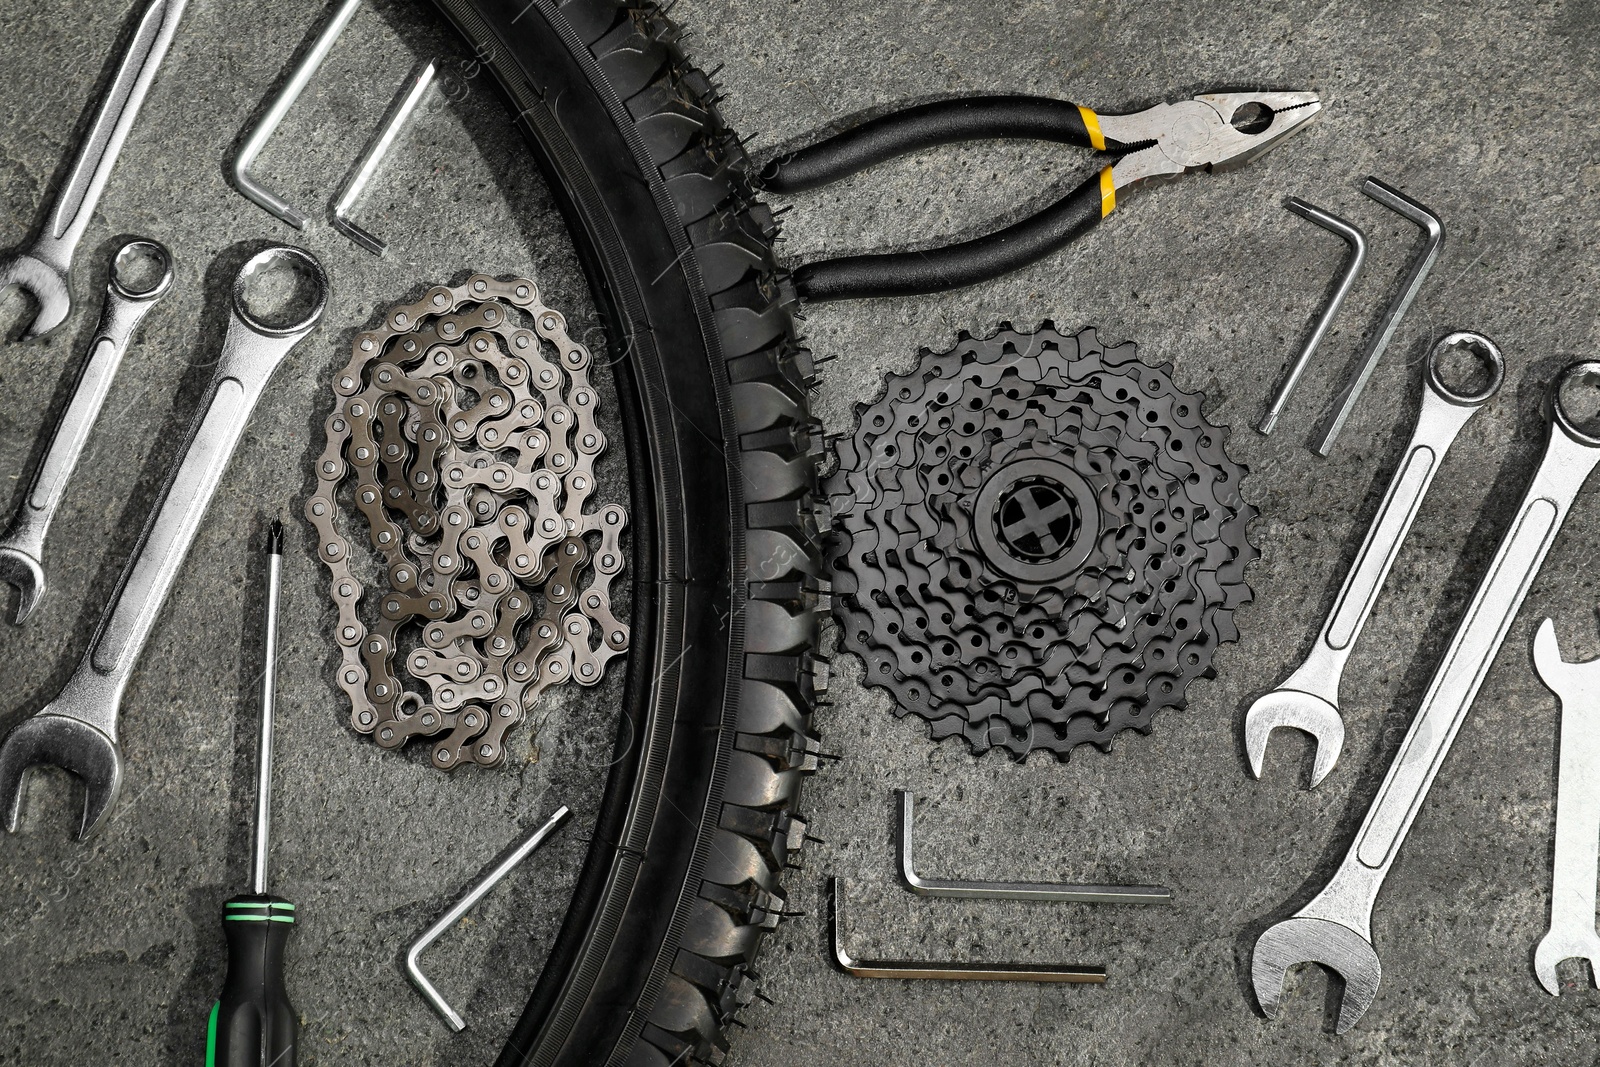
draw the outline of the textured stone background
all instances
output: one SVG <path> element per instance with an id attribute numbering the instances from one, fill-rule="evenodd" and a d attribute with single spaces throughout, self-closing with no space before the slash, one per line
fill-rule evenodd
<path id="1" fill-rule="evenodd" d="M 1192 1063 L 1593 1063 L 1600 1000 L 1577 963 L 1559 1000 L 1537 988 L 1529 960 L 1547 919 L 1557 711 L 1527 663 L 1533 623 L 1551 614 L 1569 658 L 1597 652 L 1594 605 L 1597 494 L 1579 499 L 1389 880 L 1373 921 L 1385 982 L 1359 1029 L 1334 1038 L 1323 972 L 1297 971 L 1279 1021 L 1263 1021 L 1248 990 L 1248 953 L 1259 931 L 1309 898 L 1341 857 L 1541 450 L 1540 396 L 1555 367 L 1596 344 L 1600 5 L 1530 5 L 914 3 L 680 1 L 691 56 L 720 73 L 727 114 L 759 153 L 891 103 L 983 90 L 1068 96 L 1109 112 L 1225 85 L 1314 88 L 1328 108 L 1309 133 L 1246 169 L 1135 194 L 1090 238 L 1014 277 L 951 295 L 809 307 L 805 333 L 831 364 L 817 404 L 830 429 L 843 430 L 884 373 L 1000 320 L 1098 328 L 1207 394 L 1210 419 L 1233 427 L 1264 558 L 1249 574 L 1258 598 L 1191 707 L 1103 754 L 1021 765 L 932 744 L 842 657 L 821 730 L 842 761 L 812 781 L 806 807 L 821 844 L 791 881 L 798 910 L 765 951 L 765 993 L 734 1038 L 734 1062 L 749 1064 Z M 515 1019 L 563 911 L 597 799 L 614 691 L 549 698 L 537 742 L 520 730 L 507 770 L 447 777 L 351 736 L 331 675 L 323 581 L 300 519 L 333 366 L 374 311 L 467 270 L 529 273 L 574 323 L 593 316 L 563 225 L 493 95 L 421 7 L 385 0 L 363 10 L 256 170 L 317 220 L 298 238 L 224 183 L 224 161 L 324 9 L 319 0 L 195 0 L 78 256 L 75 315 L 48 341 L 0 348 L 0 501 L 14 507 L 91 334 L 113 239 L 136 233 L 164 239 L 178 258 L 177 281 L 130 351 L 53 532 L 50 594 L 24 629 L 0 624 L 0 730 L 47 701 L 77 663 L 170 461 L 222 338 L 227 280 L 264 241 L 296 239 L 323 257 L 335 287 L 324 325 L 288 359 L 251 422 L 122 706 L 128 777 L 119 811 L 89 844 L 71 841 L 79 798 L 63 775 L 31 778 L 23 832 L 0 842 L 0 1063 L 197 1064 L 205 1017 L 222 975 L 219 903 L 242 886 L 248 862 L 262 525 L 275 512 L 288 519 L 274 888 L 301 903 L 291 975 L 308 1064 L 487 1063 Z M 1265 781 L 1249 780 L 1238 736 L 1243 708 L 1303 656 L 1379 500 L 1418 405 L 1418 363 L 1432 337 L 1450 328 L 1480 328 L 1506 349 L 1508 380 L 1447 459 L 1345 677 L 1346 758 L 1316 793 L 1304 791 L 1310 748 L 1296 735 L 1275 739 Z M 794 200 L 782 251 L 795 258 L 917 243 L 1039 206 L 1089 168 L 1081 151 L 1005 144 L 941 148 Z M 0 6 L 0 247 L 24 241 L 66 168 L 129 12 L 126 0 Z M 1417 243 L 1415 228 L 1358 193 L 1368 172 L 1406 189 L 1445 217 L 1451 240 L 1331 460 L 1309 452 L 1312 430 L 1377 322 Z M 890 789 L 916 790 L 923 867 L 944 876 L 1157 882 L 1175 889 L 1170 909 L 918 900 L 891 875 Z M 826 964 L 822 872 L 849 880 L 848 943 L 859 954 L 1105 963 L 1105 987 L 857 982 Z M 381 261 L 350 245 L 321 216 L 414 57 L 443 56 L 453 90 L 428 106 L 357 216 L 394 245 Z M 427 956 L 427 969 L 472 1025 L 452 1037 L 403 980 L 401 949 L 516 835 L 564 801 L 579 818 Z M 1274 438 L 1248 430 L 1341 268 L 1343 243 L 1280 208 L 1293 193 L 1357 221 L 1373 243 L 1369 265 Z M 0 299 L 0 327 L 13 332 L 25 305 Z"/>

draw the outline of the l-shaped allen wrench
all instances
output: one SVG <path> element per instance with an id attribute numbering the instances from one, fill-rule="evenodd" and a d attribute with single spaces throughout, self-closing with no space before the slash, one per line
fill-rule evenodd
<path id="1" fill-rule="evenodd" d="M 1103 984 L 1107 977 L 1104 967 L 1091 965 L 993 963 L 973 963 L 950 961 L 871 960 L 853 958 L 844 947 L 840 933 L 842 906 L 838 877 L 830 876 L 828 882 L 828 912 L 831 948 L 837 965 L 853 977 L 872 978 L 1013 981 Z"/>
<path id="2" fill-rule="evenodd" d="M 912 892 L 923 896 L 974 899 L 1027 900 L 1084 903 L 1141 904 L 1169 904 L 1172 896 L 1170 888 L 1150 885 L 1101 885 L 1033 882 L 969 881 L 926 878 L 915 873 L 913 850 L 913 794 L 908 790 L 897 790 L 899 801 L 899 818 L 897 832 L 898 865 L 901 878 Z"/>

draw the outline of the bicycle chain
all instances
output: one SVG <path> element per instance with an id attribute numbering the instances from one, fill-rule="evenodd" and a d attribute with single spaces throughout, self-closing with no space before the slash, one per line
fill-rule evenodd
<path id="1" fill-rule="evenodd" d="M 1244 472 L 1225 455 L 1224 434 L 1201 417 L 1202 396 L 1178 391 L 1165 368 L 1140 363 L 1133 343 L 1105 348 L 1091 330 L 1067 337 L 1047 323 L 1031 334 L 1004 327 L 990 339 L 964 338 L 947 354 L 927 352 L 913 374 L 889 376 L 878 402 L 859 406 L 856 430 L 836 443 L 838 465 L 827 485 L 837 533 L 829 553 L 842 646 L 864 659 L 866 683 L 892 692 L 898 716 L 913 712 L 929 721 L 934 738 L 961 735 L 975 754 L 1000 746 L 1018 759 L 1039 748 L 1065 759 L 1078 744 L 1107 748 L 1122 729 L 1148 731 L 1158 710 L 1184 707 L 1189 682 L 1211 675 L 1215 647 L 1237 638 L 1232 611 L 1252 598 L 1242 571 L 1258 554 L 1245 535 L 1255 511 L 1237 492 Z"/>
<path id="2" fill-rule="evenodd" d="M 348 365 L 334 377 L 335 406 L 325 422 L 326 444 L 317 464 L 318 487 L 307 504 L 337 612 L 338 684 L 351 701 L 352 727 L 392 749 L 417 736 L 447 735 L 434 746 L 433 765 L 450 770 L 465 762 L 493 767 L 504 759 L 504 738 L 549 686 L 570 680 L 592 687 L 628 645 L 629 629 L 611 611 L 611 583 L 625 565 L 620 543 L 628 513 L 616 503 L 585 510 L 595 490 L 594 463 L 607 444 L 596 422 L 597 395 L 588 378 L 591 353 L 568 337 L 563 316 L 541 303 L 534 283 L 473 275 L 461 286 L 433 286 L 417 302 L 389 309 L 381 327 L 356 335 Z M 353 504 L 365 519 L 388 584 L 370 629 L 358 610 L 365 589 L 353 571 L 351 543 L 338 530 L 341 485 L 354 472 Z M 404 687 L 396 661 L 428 694 Z"/>

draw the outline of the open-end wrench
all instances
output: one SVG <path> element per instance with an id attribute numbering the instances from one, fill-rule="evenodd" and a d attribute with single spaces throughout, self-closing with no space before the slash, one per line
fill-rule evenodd
<path id="1" fill-rule="evenodd" d="M 1543 683 L 1558 696 L 1561 712 L 1560 746 L 1550 927 L 1535 949 L 1534 967 L 1537 980 L 1550 995 L 1560 995 L 1556 966 L 1565 959 L 1582 958 L 1589 962 L 1592 980 L 1600 984 L 1600 936 L 1596 929 L 1596 886 L 1600 855 L 1600 658 L 1578 663 L 1562 660 L 1551 619 L 1546 618 L 1539 626 L 1533 644 L 1533 663 Z"/>
<path id="2" fill-rule="evenodd" d="M 51 443 L 22 500 L 21 505 L 0 539 L 0 580 L 16 586 L 19 596 L 14 622 L 20 624 L 28 617 L 47 587 L 43 565 L 45 540 L 52 520 L 128 346 L 131 335 L 151 307 L 169 288 L 173 273 L 170 253 L 158 242 L 137 237 L 125 243 L 113 258 L 102 316 L 71 399 L 54 430 Z M 139 256 L 159 262 L 160 274 L 153 282 L 135 276 L 130 269 Z"/>
<path id="3" fill-rule="evenodd" d="M 1545 455 L 1434 676 L 1421 705 L 1347 853 L 1330 882 L 1308 905 L 1264 931 L 1254 947 L 1251 984 L 1263 1011 L 1270 1019 L 1278 1012 L 1288 968 L 1303 962 L 1317 962 L 1339 973 L 1345 984 L 1336 1031 L 1345 1033 L 1361 1018 L 1375 997 L 1382 969 L 1371 939 L 1371 914 L 1379 891 L 1528 590 L 1579 490 L 1600 458 L 1600 438 L 1581 431 L 1562 405 L 1562 386 L 1580 381 L 1590 388 L 1600 385 L 1600 360 L 1570 363 L 1553 382 L 1548 405 L 1550 420 Z"/>
<path id="4" fill-rule="evenodd" d="M 36 315 L 22 339 L 40 338 L 60 325 L 71 309 L 70 273 L 71 259 L 87 227 L 129 131 L 172 40 L 188 0 L 151 0 L 110 86 L 66 182 L 59 193 L 47 226 L 29 246 L 0 255 L 0 293 L 15 284 L 30 294 L 38 306 Z"/>
<path id="5" fill-rule="evenodd" d="M 1244 739 L 1252 775 L 1260 778 L 1269 735 L 1277 727 L 1293 727 L 1311 735 L 1316 745 L 1311 782 L 1313 788 L 1333 770 L 1341 752 L 1344 735 L 1338 692 L 1342 672 L 1393 563 L 1448 448 L 1469 419 L 1497 392 L 1504 378 L 1504 357 L 1492 341 L 1480 334 L 1456 331 L 1438 340 L 1425 360 L 1423 400 L 1415 428 L 1370 528 L 1309 656 L 1284 682 L 1255 701 L 1245 714 Z M 1443 383 L 1438 371 L 1438 359 L 1454 350 L 1465 350 L 1477 355 L 1490 372 L 1487 384 L 1475 393 L 1460 393 Z"/>
<path id="6" fill-rule="evenodd" d="M 117 726 L 121 696 L 252 411 L 277 366 L 320 319 L 326 299 L 326 280 L 318 260 L 300 249 L 275 246 L 250 259 L 234 282 L 230 321 L 216 368 L 189 434 L 188 443 L 171 473 L 89 648 L 57 698 L 16 726 L 0 745 L 0 802 L 5 806 L 7 830 L 15 832 L 19 823 L 24 775 L 29 767 L 48 763 L 81 777 L 87 792 L 79 839 L 92 834 L 119 795 L 122 772 Z M 246 287 L 253 274 L 273 264 L 302 270 L 313 289 L 307 312 L 292 323 L 264 322 L 249 311 Z"/>

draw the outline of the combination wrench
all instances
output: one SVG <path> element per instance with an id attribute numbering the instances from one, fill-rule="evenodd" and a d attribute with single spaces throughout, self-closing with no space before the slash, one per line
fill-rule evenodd
<path id="1" fill-rule="evenodd" d="M 1278 1013 L 1288 969 L 1302 962 L 1318 962 L 1338 973 L 1345 983 L 1336 1030 L 1341 1034 L 1353 1027 L 1373 1002 L 1381 977 L 1381 965 L 1371 939 L 1371 914 L 1381 887 L 1502 643 L 1577 494 L 1600 457 L 1600 439 L 1581 430 L 1563 405 L 1562 390 L 1569 382 L 1591 388 L 1600 382 L 1600 360 L 1570 363 L 1554 379 L 1547 406 L 1549 421 L 1544 455 L 1508 529 L 1434 675 L 1424 699 L 1348 851 L 1329 883 L 1303 909 L 1267 929 L 1256 942 L 1252 960 L 1252 985 L 1261 1008 L 1270 1019 Z"/>
<path id="2" fill-rule="evenodd" d="M 1596 930 L 1596 895 L 1597 867 L 1600 863 L 1600 717 L 1600 658 L 1573 664 L 1562 659 L 1551 620 L 1547 618 L 1538 626 L 1533 645 L 1533 662 L 1540 679 L 1559 698 L 1561 719 L 1550 927 L 1535 949 L 1534 967 L 1537 980 L 1550 995 L 1560 995 L 1556 966 L 1565 959 L 1582 958 L 1589 962 L 1592 980 L 1600 984 L 1600 936 Z"/>
<path id="3" fill-rule="evenodd" d="M 23 335 L 24 340 L 40 337 L 59 327 L 71 310 L 70 271 L 73 255 L 84 234 L 131 127 L 171 43 L 188 0 L 151 0 L 131 41 L 69 175 L 58 195 L 47 225 L 28 246 L 0 255 L 0 293 L 14 284 L 31 295 L 38 305 L 37 313 Z"/>
<path id="4" fill-rule="evenodd" d="M 188 442 L 170 474 L 88 649 L 56 699 L 15 727 L 0 745 L 0 802 L 5 803 L 6 829 L 14 833 L 19 825 L 25 771 L 36 765 L 54 765 L 81 778 L 85 788 L 85 807 L 78 838 L 86 838 L 99 826 L 119 794 L 123 771 L 117 728 L 121 697 L 251 413 L 277 366 L 321 319 L 328 286 L 319 262 L 308 253 L 293 247 L 273 247 L 250 259 L 234 281 L 230 320 L 216 368 L 188 435 Z M 309 283 L 308 310 L 291 322 L 266 322 L 250 312 L 246 290 L 250 278 L 272 265 L 302 271 Z"/>
<path id="5" fill-rule="evenodd" d="M 1414 431 L 1365 539 L 1306 661 L 1275 689 L 1258 698 L 1246 712 L 1243 735 L 1252 775 L 1260 779 L 1270 733 L 1277 727 L 1296 728 L 1310 735 L 1316 744 L 1311 781 L 1313 789 L 1334 769 L 1341 752 L 1345 733 L 1339 707 L 1338 690 L 1343 671 L 1402 544 L 1449 447 L 1472 416 L 1497 392 L 1504 378 L 1504 359 L 1496 344 L 1481 334 L 1458 330 L 1436 341 L 1425 360 L 1423 400 Z M 1490 373 L 1486 386 L 1474 393 L 1452 390 L 1440 377 L 1438 361 L 1449 352 L 1464 350 L 1477 356 Z"/>
<path id="6" fill-rule="evenodd" d="M 14 622 L 20 624 L 28 617 L 45 591 L 44 549 L 48 530 L 134 332 L 146 314 L 170 287 L 173 271 L 171 255 L 161 243 L 139 237 L 125 243 L 113 257 L 102 316 L 72 396 L 52 434 L 50 445 L 23 497 L 20 506 L 0 539 L 0 580 L 16 586 L 19 598 Z M 132 266 L 140 256 L 159 264 L 160 274 L 152 283 L 134 276 Z"/>

